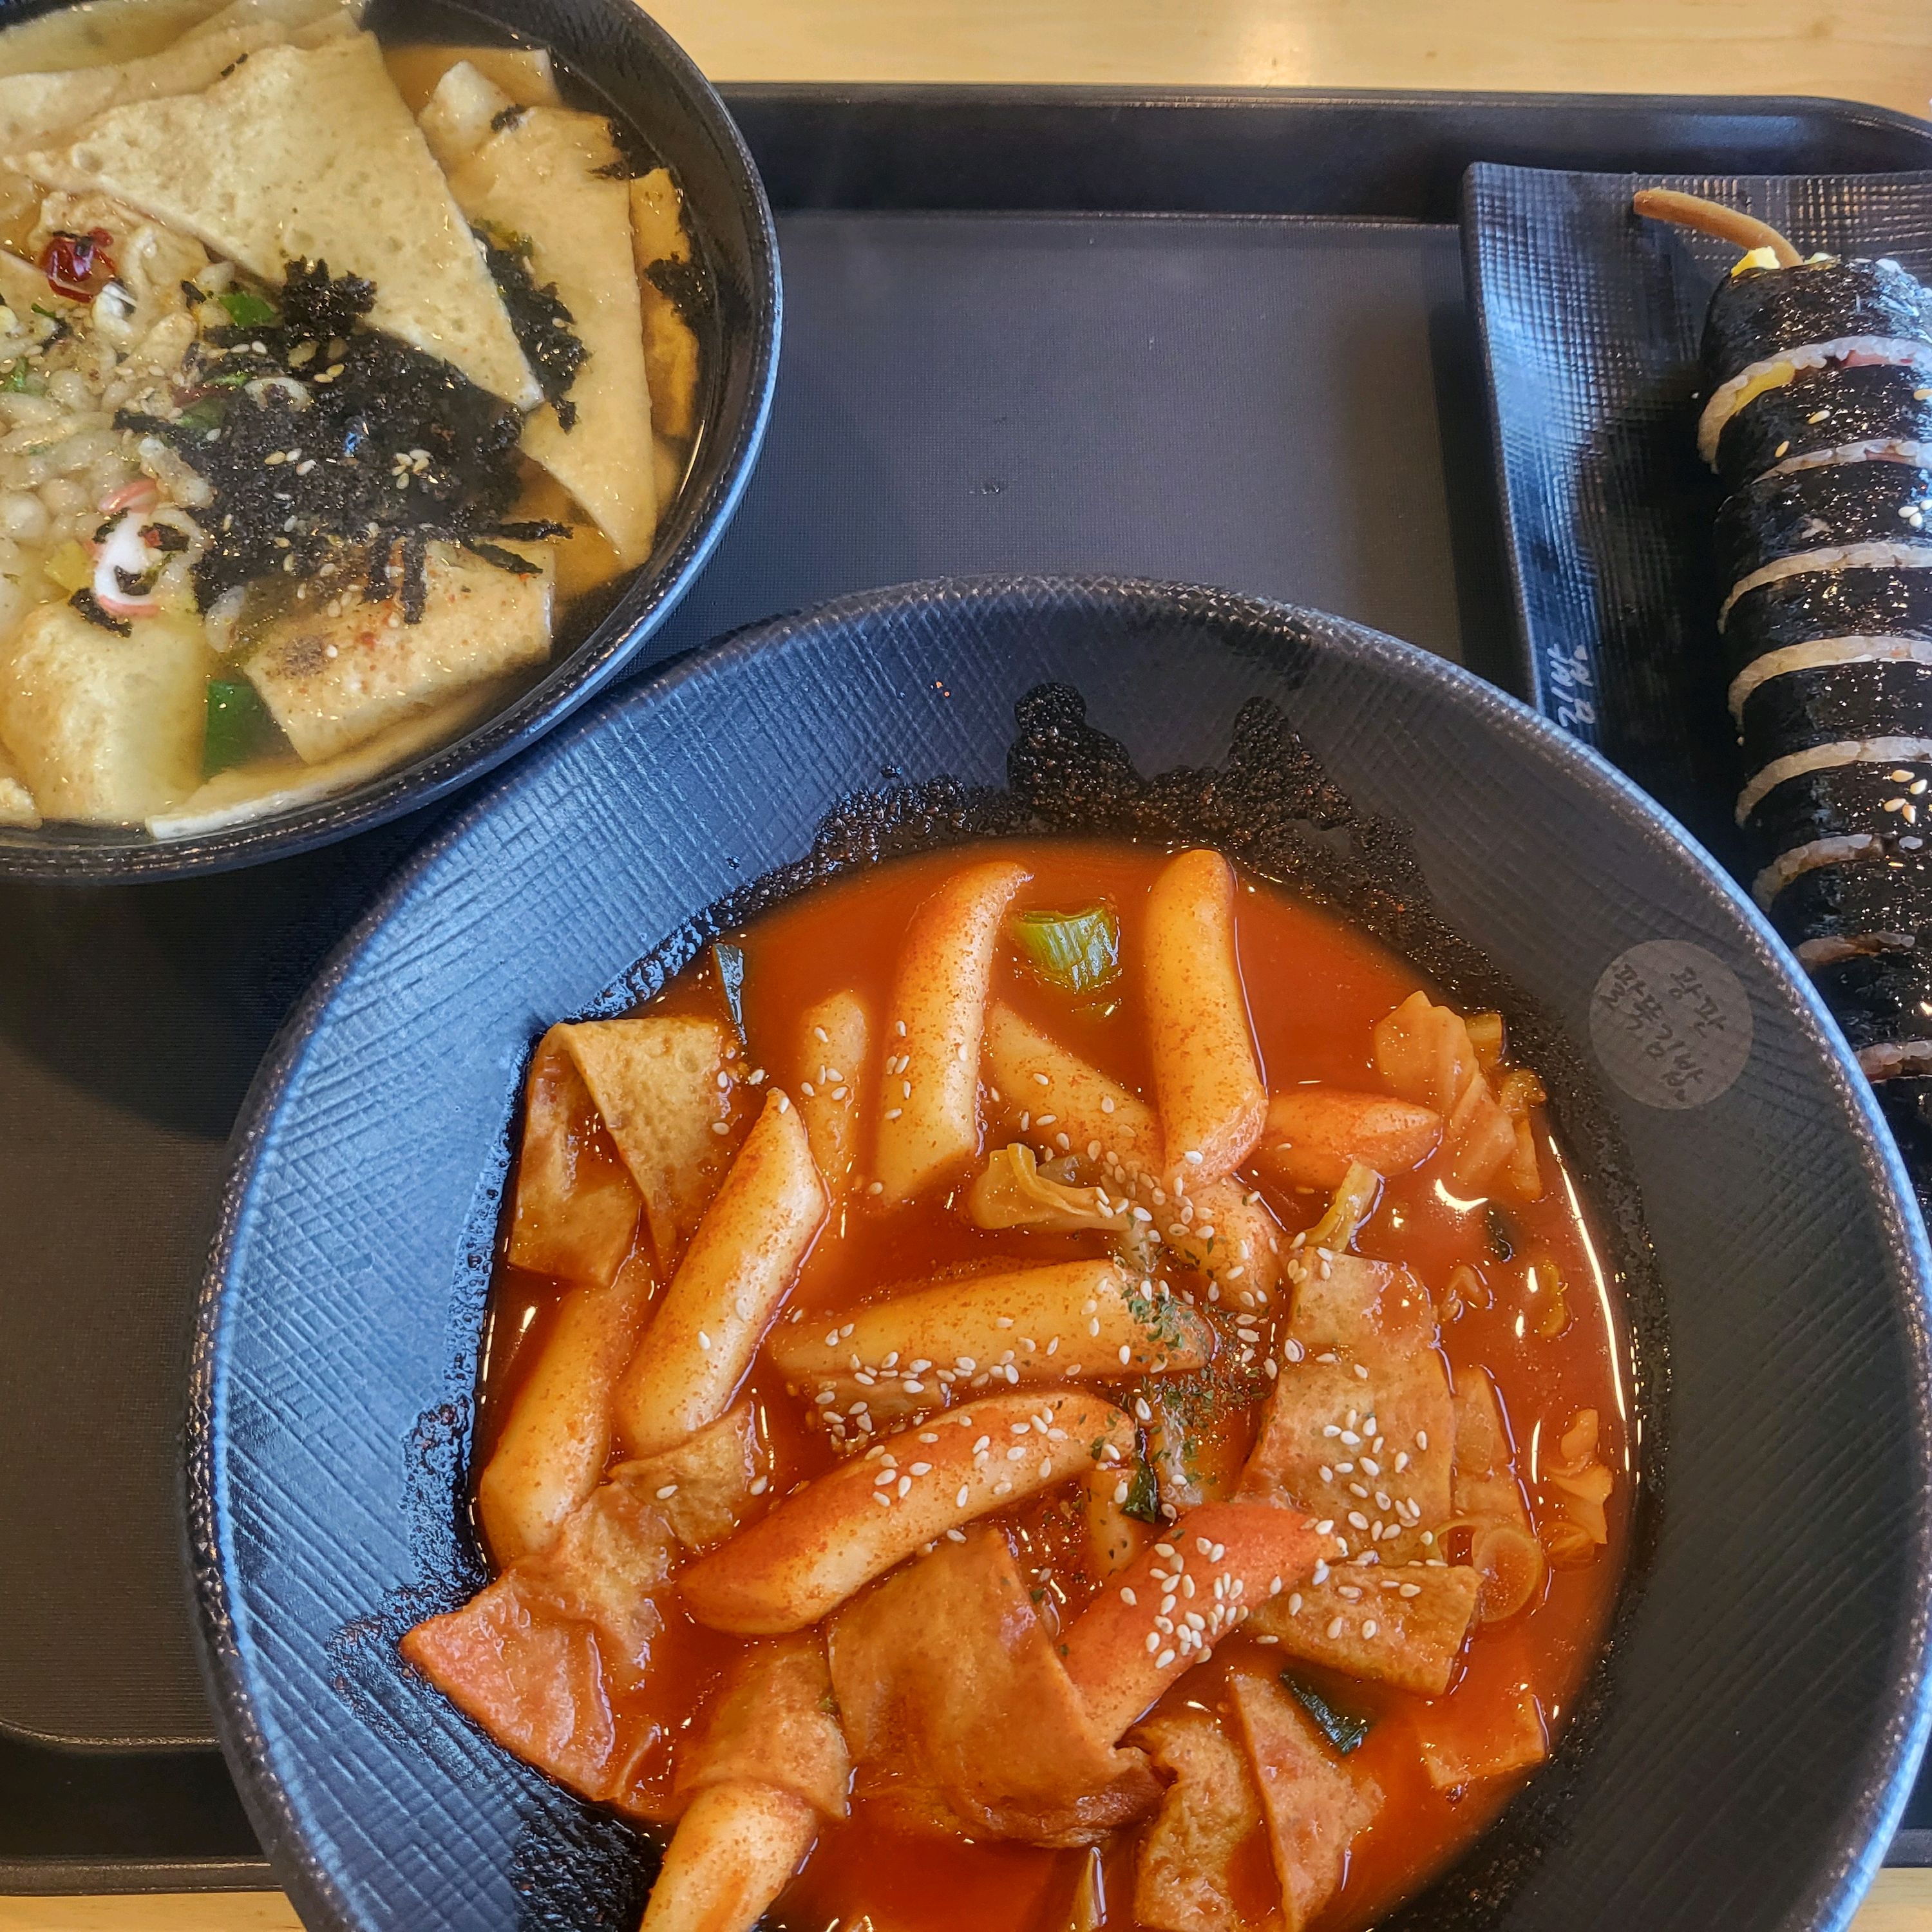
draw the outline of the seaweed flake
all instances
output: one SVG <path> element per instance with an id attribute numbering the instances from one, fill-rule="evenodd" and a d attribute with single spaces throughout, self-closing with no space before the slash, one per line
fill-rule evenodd
<path id="1" fill-rule="evenodd" d="M 92 588 L 85 586 L 74 592 L 68 602 L 89 623 L 116 634 L 124 637 L 131 635 L 132 622 L 112 615 L 101 605 Z"/>
<path id="2" fill-rule="evenodd" d="M 694 325 L 708 307 L 710 290 L 710 272 L 695 254 L 684 260 L 663 257 L 648 265 L 644 272 L 647 280 L 672 304 L 682 318 Z"/>
<path id="3" fill-rule="evenodd" d="M 371 599 L 382 600 L 400 580 L 406 621 L 419 622 L 424 608 L 427 544 L 436 538 L 462 544 L 508 534 L 502 520 L 519 491 L 515 452 L 523 422 L 514 407 L 483 392 L 449 364 L 362 324 L 376 295 L 366 278 L 331 275 L 325 262 L 289 262 L 277 321 L 212 328 L 192 348 L 184 374 L 192 399 L 176 419 L 122 411 L 116 426 L 166 441 L 211 486 L 212 504 L 190 510 L 207 538 L 194 572 L 196 599 L 204 610 L 227 591 L 271 575 L 301 575 L 324 586 L 364 584 Z M 508 554 L 490 547 L 478 553 L 494 564 Z M 400 544 L 400 572 L 390 571 Z"/>
<path id="4" fill-rule="evenodd" d="M 552 284 L 538 288 L 528 264 L 529 244 L 520 237 L 508 237 L 487 224 L 474 230 L 484 251 L 487 265 L 506 305 L 516 337 L 534 371 L 546 399 L 554 405 L 560 425 L 568 430 L 574 426 L 577 411 L 566 396 L 589 352 L 574 332 L 574 318 Z"/>

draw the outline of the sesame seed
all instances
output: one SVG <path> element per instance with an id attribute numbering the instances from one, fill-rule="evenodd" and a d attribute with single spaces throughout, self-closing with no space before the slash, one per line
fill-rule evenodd
<path id="1" fill-rule="evenodd" d="M 764 1494 L 769 1486 L 770 1478 L 766 1476 L 760 1475 L 753 1480 L 749 1486 L 749 1493 L 756 1496 Z"/>
<path id="2" fill-rule="evenodd" d="M 1338 1615 L 1331 1619 L 1326 1629 L 1326 1636 L 1330 1641 L 1340 1638 L 1344 1627 L 1344 1619 Z"/>
<path id="3" fill-rule="evenodd" d="M 1156 1667 L 1164 1670 L 1174 1662 L 1176 1653 L 1173 1649 L 1170 1648 L 1162 1652 L 1156 1659 Z"/>
<path id="4" fill-rule="evenodd" d="M 701 1330 L 698 1332 L 698 1340 L 701 1350 L 708 1352 L 712 1346 L 710 1338 L 706 1332 Z"/>
<path id="5" fill-rule="evenodd" d="M 676 1493 L 678 1485 L 674 1482 L 658 1488 L 655 1493 L 657 1500 L 668 1499 Z"/>
<path id="6" fill-rule="evenodd" d="M 874 1180 L 868 1184 L 867 1191 L 869 1195 L 877 1196 L 883 1193 L 883 1182 Z"/>

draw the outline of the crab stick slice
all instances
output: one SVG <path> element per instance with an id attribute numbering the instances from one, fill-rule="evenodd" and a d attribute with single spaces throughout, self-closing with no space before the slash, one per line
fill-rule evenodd
<path id="1" fill-rule="evenodd" d="M 856 1158 L 860 1097 L 871 1044 L 872 1016 L 866 1003 L 855 992 L 847 991 L 831 995 L 808 1009 L 803 1018 L 797 1096 L 813 1159 L 835 1202 L 847 1192 L 853 1177 Z"/>
<path id="2" fill-rule="evenodd" d="M 1010 1269 L 905 1292 L 859 1309 L 789 1327 L 771 1342 L 770 1355 L 790 1383 L 802 1390 L 845 1385 L 925 1397 L 932 1408 L 952 1388 L 1188 1371 L 1205 1366 L 1214 1352 L 1213 1330 L 1193 1309 L 1108 1260 L 1094 1259 Z"/>
<path id="3" fill-rule="evenodd" d="M 641 1335 L 654 1283 L 649 1266 L 638 1256 L 626 1264 L 609 1286 L 581 1285 L 565 1294 L 536 1362 L 524 1381 L 477 1485 L 478 1508 L 486 1539 L 500 1568 L 548 1546 L 567 1516 L 590 1496 L 610 1458 L 615 1390 Z"/>
<path id="4" fill-rule="evenodd" d="M 1164 1174 L 1184 1189 L 1226 1176 L 1245 1159 L 1261 1136 L 1268 1103 L 1252 1039 L 1235 948 L 1235 876 L 1231 864 L 1217 852 L 1201 848 L 1178 854 L 1157 875 L 1147 902 L 1144 969 L 1150 1052 L 1162 1130 Z"/>
<path id="5" fill-rule="evenodd" d="M 963 1168 L 977 1154 L 980 1060 L 992 965 L 1002 921 L 1012 896 L 1031 876 L 1024 867 L 1009 861 L 990 861 L 964 868 L 943 885 L 914 912 L 899 962 L 885 1036 L 874 1168 L 879 1188 L 887 1204 L 908 1201 L 932 1183 Z"/>
<path id="6" fill-rule="evenodd" d="M 1069 1627 L 1064 1637 L 1064 1660 L 1099 1730 L 1110 1741 L 1119 1738 L 1178 1677 L 1210 1654 L 1216 1643 L 1244 1622 L 1251 1612 L 1314 1572 L 1323 1542 L 1306 1516 L 1268 1503 L 1208 1503 L 1185 1514 L 1156 1542 L 1114 1576 Z"/>
<path id="7" fill-rule="evenodd" d="M 988 1397 L 904 1430 L 791 1494 L 767 1516 L 686 1570 L 681 1578 L 685 1605 L 701 1623 L 742 1635 L 777 1634 L 803 1628 L 830 1612 L 868 1582 L 950 1531 L 1084 1473 L 1096 1462 L 1131 1457 L 1136 1432 L 1130 1417 L 1102 1400 L 1076 1390 Z"/>
<path id="8" fill-rule="evenodd" d="M 737 1781 L 706 1786 L 694 1797 L 676 1828 L 649 1900 L 639 1932 L 750 1932 L 802 1863 L 817 1838 L 820 1822 L 813 1806 L 794 1792 L 760 1783 Z"/>
<path id="9" fill-rule="evenodd" d="M 1352 1166 L 1359 1165 L 1384 1177 L 1408 1172 L 1428 1156 L 1442 1138 L 1444 1121 L 1435 1110 L 1408 1101 L 1324 1085 L 1312 1085 L 1277 1094 L 1271 1100 L 1252 1166 L 1262 1174 L 1298 1189 L 1331 1190 L 1342 1185 Z"/>
<path id="10" fill-rule="evenodd" d="M 771 1093 L 716 1198 L 706 1210 L 619 1388 L 616 1409 L 619 1430 L 628 1454 L 638 1457 L 670 1449 L 724 1414 L 826 1215 L 827 1202 L 799 1114 L 782 1090 Z"/>

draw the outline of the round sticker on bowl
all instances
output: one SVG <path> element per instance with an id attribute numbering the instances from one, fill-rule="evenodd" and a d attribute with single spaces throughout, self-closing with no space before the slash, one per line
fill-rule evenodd
<path id="1" fill-rule="evenodd" d="M 1735 974 L 1711 952 L 1686 940 L 1655 940 L 1638 944 L 1619 954 L 1602 973 L 1593 993 L 1590 1015 L 1592 1041 L 1601 1065 L 1619 1087 L 1640 1102 L 1662 1108 L 1686 1108 L 1705 1104 L 1726 1092 L 1742 1071 L 1750 1054 L 1754 1028 L 1748 998 Z"/>

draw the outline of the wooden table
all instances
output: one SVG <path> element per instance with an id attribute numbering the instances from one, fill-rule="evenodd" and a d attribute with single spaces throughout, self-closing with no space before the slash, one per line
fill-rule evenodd
<path id="1" fill-rule="evenodd" d="M 652 12 L 713 79 L 1291 86 L 1332 88 L 1715 92 L 1836 96 L 1924 115 L 1932 110 L 1932 5 L 1922 0 L 655 0 Z M 0 1932 L 298 1932 L 299 1921 L 279 1893 L 52 1899 L 0 1898 Z M 1856 1932 L 1932 1932 L 1932 1871 L 1884 1871 L 1856 1922 Z"/>

